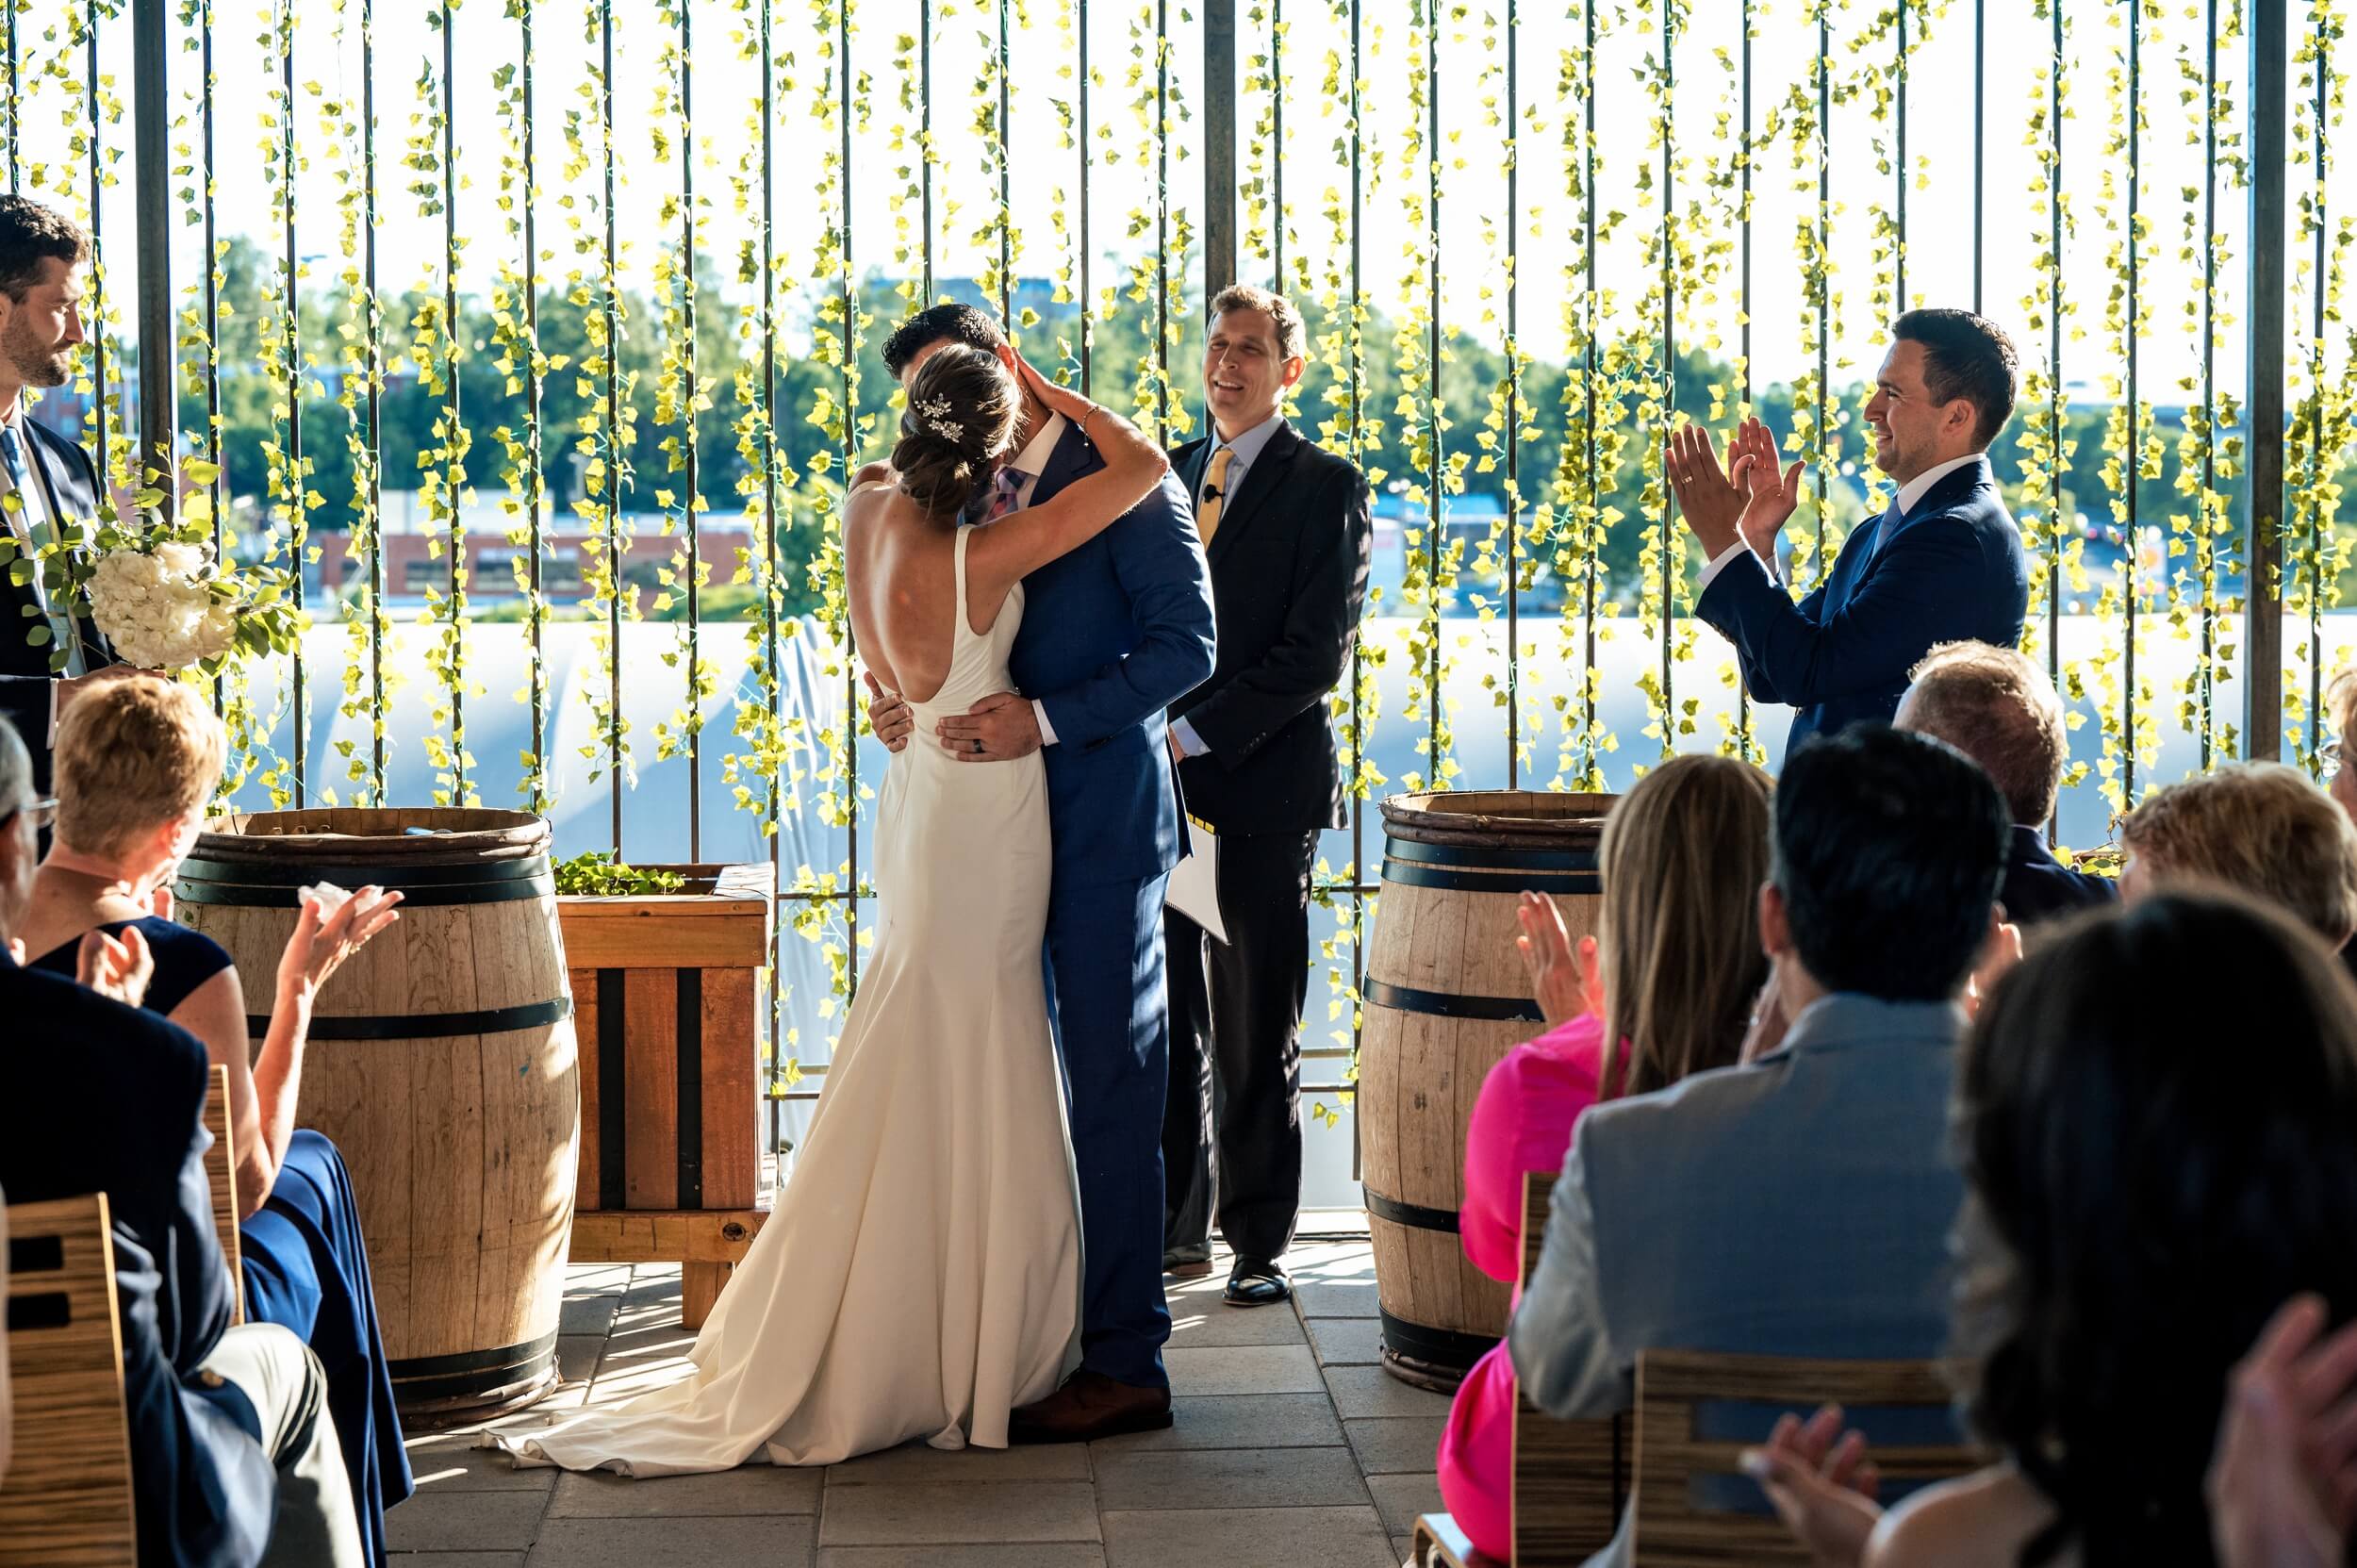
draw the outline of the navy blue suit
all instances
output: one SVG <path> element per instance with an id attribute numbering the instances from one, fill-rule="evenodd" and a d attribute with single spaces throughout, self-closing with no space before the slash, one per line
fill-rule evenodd
<path id="1" fill-rule="evenodd" d="M 1160 1148 L 1167 1083 L 1168 1017 L 1162 927 L 1164 880 L 1181 853 L 1178 805 L 1166 738 L 1165 708 L 1211 674 L 1215 642 L 1210 575 L 1183 488 L 1168 475 L 1159 489 L 1088 543 L 1025 578 L 1026 614 L 1010 656 L 1011 671 L 1023 695 L 1041 700 L 1057 742 L 1045 751 L 1054 845 L 1047 955 L 1050 1003 L 1068 1084 L 1084 1244 L 1083 1366 L 1127 1384 L 1166 1385 L 1160 1351 L 1170 1327 L 1162 1287 L 1163 1182 Z M 1033 487 L 1031 505 L 1104 465 L 1079 429 L 1067 427 Z"/>
<path id="2" fill-rule="evenodd" d="M 2031 824 L 2015 824 L 2000 899 L 2008 921 L 2021 926 L 2067 916 L 2087 907 L 2110 902 L 2118 897 L 2118 883 L 2111 879 L 2072 869 L 2056 859 L 2048 847 L 2042 830 Z"/>
<path id="3" fill-rule="evenodd" d="M 135 1513 L 141 1568 L 239 1568 L 258 1561 L 273 1527 L 278 1480 L 253 1405 L 236 1386 L 199 1369 L 231 1322 L 231 1281 L 212 1224 L 201 1116 L 207 1081 L 207 1054 L 194 1036 L 160 1018 L 121 1005 L 58 977 L 17 966 L 0 954 L 0 1015 L 19 1023 L 0 1035 L 0 1065 L 12 1088 L 0 1120 L 0 1186 L 15 1203 L 105 1192 L 109 1202 L 130 1441 Z"/>
<path id="4" fill-rule="evenodd" d="M 1886 516 L 1862 524 L 1846 540 L 1826 580 L 1796 604 L 1748 550 L 1727 564 L 1699 595 L 1693 612 L 1734 642 L 1748 692 L 1756 701 L 1790 704 L 1795 710 L 1786 754 L 1812 734 L 1832 734 L 1858 721 L 1890 721 L 1916 666 L 1936 645 L 1976 639 L 2007 649 L 2019 645 L 2026 612 L 2029 576 L 2019 536 L 1984 456 L 1941 477 L 1893 526 Z"/>
<path id="5" fill-rule="evenodd" d="M 35 792 L 47 794 L 50 777 L 50 752 L 47 741 L 52 682 L 51 646 L 27 643 L 24 629 L 47 624 L 33 616 L 38 602 L 30 586 L 15 584 L 12 574 L 0 569 L 0 713 L 14 724 L 33 758 Z M 41 487 L 45 503 L 65 519 L 88 521 L 96 516 L 100 487 L 94 465 L 84 449 L 27 417 L 22 422 L 29 480 Z M 84 647 L 86 667 L 93 669 L 114 662 L 110 648 L 89 619 L 77 617 L 74 626 Z M 0 526 L 0 538 L 13 539 L 13 531 Z M 13 560 L 11 547 L 0 551 Z M 26 515 L 39 518 L 38 508 Z"/>

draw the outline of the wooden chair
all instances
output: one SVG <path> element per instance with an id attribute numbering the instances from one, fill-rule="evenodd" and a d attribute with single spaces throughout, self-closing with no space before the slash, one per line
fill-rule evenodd
<path id="1" fill-rule="evenodd" d="M 1934 1362 L 1811 1360 L 1654 1350 L 1639 1356 L 1635 1438 L 1634 1568 L 1722 1568 L 1732 1562 L 1806 1568 L 1811 1561 L 1738 1469 L 1741 1449 L 1764 1436 L 1774 1412 L 1788 1409 L 1805 1416 L 1827 1401 L 1838 1402 L 1854 1419 L 1860 1411 L 1951 1408 L 1953 1391 Z M 1986 1462 L 1985 1455 L 1958 1441 L 1904 1445 L 1875 1443 L 1871 1454 L 1886 1481 L 1916 1484 L 1962 1475 Z M 1746 1436 L 1707 1436 L 1698 1411 L 1733 1405 L 1750 1407 Z M 1712 1503 L 1722 1477 L 1725 1495 L 1756 1499 L 1758 1512 Z"/>
<path id="2" fill-rule="evenodd" d="M 1518 1391 L 1512 1440 L 1512 1568 L 1574 1568 L 1609 1544 L 1627 1495 L 1626 1416 L 1568 1422 L 1550 1416 Z M 1414 1534 L 1415 1568 L 1444 1562 L 1454 1568 L 1496 1568 L 1495 1560 L 1475 1551 L 1449 1514 L 1420 1515 Z M 1534 1171 L 1525 1174 L 1519 1284 L 1526 1289 L 1541 1250 L 1556 1175 Z"/>
<path id="3" fill-rule="evenodd" d="M 229 1114 L 227 1069 L 218 1063 L 210 1067 L 203 1115 L 205 1128 L 212 1134 L 212 1144 L 204 1161 L 210 1190 L 213 1221 L 233 1290 L 233 1324 L 245 1322 L 236 1176 L 235 1140 Z"/>
<path id="4" fill-rule="evenodd" d="M 104 1195 L 9 1207 L 6 1351 L 12 1366 L 15 1437 L 13 1457 L 0 1491 L 0 1568 L 134 1568 L 137 1559 L 135 1520 L 107 1204 Z"/>

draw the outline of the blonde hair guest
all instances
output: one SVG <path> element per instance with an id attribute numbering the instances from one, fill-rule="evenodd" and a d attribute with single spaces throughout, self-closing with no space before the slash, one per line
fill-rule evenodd
<path id="1" fill-rule="evenodd" d="M 2134 902 L 2162 885 L 2192 880 L 2227 885 L 2282 911 L 2338 950 L 2357 929 L 2357 829 L 2334 801 L 2294 767 L 2271 762 L 2224 766 L 2211 773 L 2163 788 L 2134 809 L 2121 823 L 2120 841 L 2129 857 L 2121 876 L 2122 900 Z"/>
<path id="2" fill-rule="evenodd" d="M 20 933 L 29 963 L 72 975 L 76 949 L 87 933 L 140 930 L 157 963 L 144 1003 L 203 1040 L 211 1061 L 227 1067 L 240 1219 L 257 1213 L 270 1195 L 294 1130 L 311 1009 L 319 987 L 351 953 L 397 917 L 399 895 L 365 888 L 331 912 L 308 899 L 281 959 L 268 1033 L 259 1057 L 250 1055 L 244 986 L 235 966 L 215 943 L 170 921 L 172 879 L 196 840 L 223 767 L 225 736 L 222 723 L 192 687 L 165 676 L 141 671 L 97 683 L 64 712 L 56 734 L 53 767 L 58 804 L 53 843 L 36 876 L 31 907 Z"/>
<path id="3" fill-rule="evenodd" d="M 1770 872 L 1772 780 L 1761 769 L 1733 758 L 1688 754 L 1658 765 L 1612 808 L 1598 846 L 1602 896 L 1597 934 L 1573 944 L 1553 899 L 1526 891 L 1518 911 L 1524 933 L 1518 940 L 1547 1032 L 1512 1048 L 1484 1081 L 1470 1116 L 1459 1236 L 1466 1257 L 1485 1273 L 1510 1283 L 1517 1278 L 1525 1177 L 1561 1170 L 1574 1124 L 1597 1101 L 1665 1088 L 1702 1071 L 1735 1065 L 1769 967 L 1759 927 L 1760 888 Z M 1436 1453 L 1437 1478 L 1449 1511 L 1479 1550 L 1503 1561 L 1510 1554 L 1511 1434 L 1517 1387 L 1510 1355 L 1503 1343 L 1475 1364 L 1459 1389 Z"/>

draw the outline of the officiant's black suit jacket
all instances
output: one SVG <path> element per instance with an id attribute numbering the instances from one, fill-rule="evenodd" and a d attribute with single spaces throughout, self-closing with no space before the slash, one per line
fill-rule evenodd
<path id="1" fill-rule="evenodd" d="M 33 757 L 36 788 L 46 793 L 49 780 L 48 728 L 52 647 L 27 643 L 26 630 L 48 624 L 38 616 L 38 602 L 30 586 L 16 584 L 13 571 L 0 570 L 0 712 L 13 723 Z M 54 516 L 88 521 L 96 516 L 101 485 L 91 457 L 79 446 L 28 418 L 23 421 L 30 484 L 43 487 Z M 112 652 L 87 618 L 76 621 L 90 669 L 113 662 Z"/>
<path id="2" fill-rule="evenodd" d="M 1210 751 L 1179 765 L 1186 809 L 1219 832 L 1238 834 L 1313 831 L 1347 823 L 1345 798 L 1327 699 L 1346 672 L 1365 598 L 1372 546 L 1370 487 L 1357 467 L 1303 437 L 1287 423 L 1279 425 L 1227 504 L 1208 549 L 1217 621 L 1216 665 L 1209 679 L 1171 707 L 1171 718 L 1187 719 Z M 1173 450 L 1170 460 L 1193 497 L 1198 497 L 1213 442 L 1210 436 Z"/>

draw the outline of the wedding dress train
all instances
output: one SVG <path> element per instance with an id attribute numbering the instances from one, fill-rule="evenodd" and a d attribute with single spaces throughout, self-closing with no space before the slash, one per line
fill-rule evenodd
<path id="1" fill-rule="evenodd" d="M 520 1462 L 649 1476 L 725 1469 L 745 1462 L 823 1464 L 921 1437 L 936 1447 L 1004 1446 L 1011 1408 L 1048 1395 L 1079 1362 L 1080 1238 L 1062 1083 L 1047 1016 L 1042 961 L 1051 848 L 1042 758 L 978 765 L 958 761 L 931 740 L 935 719 L 1012 686 L 1005 662 L 1024 610 L 1021 586 L 1012 589 L 987 635 L 974 634 L 965 608 L 965 529 L 954 546 L 957 619 L 950 672 L 932 700 L 915 705 L 915 739 L 892 761 L 878 801 L 875 831 L 881 922 L 807 1137 L 774 1213 L 724 1290 L 692 1350 L 693 1376 L 621 1406 L 486 1437 Z"/>

